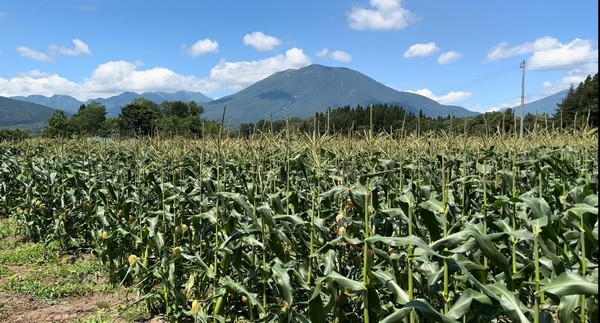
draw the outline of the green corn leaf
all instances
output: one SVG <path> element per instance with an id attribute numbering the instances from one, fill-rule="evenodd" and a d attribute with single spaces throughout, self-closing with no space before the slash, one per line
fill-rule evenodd
<path id="1" fill-rule="evenodd" d="M 591 282 L 585 279 L 581 276 L 572 272 L 566 271 L 550 282 L 550 283 L 543 285 L 540 289 L 539 293 L 547 292 L 558 296 L 577 295 L 598 295 L 598 286 L 597 282 Z"/>

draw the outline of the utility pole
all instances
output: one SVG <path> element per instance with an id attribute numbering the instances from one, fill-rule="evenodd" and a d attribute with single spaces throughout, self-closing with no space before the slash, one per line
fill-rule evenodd
<path id="1" fill-rule="evenodd" d="M 523 138 L 524 128 L 524 92 L 525 72 L 526 63 L 524 59 L 520 65 L 521 70 L 522 68 L 522 83 L 521 104 L 521 110 L 520 129 L 520 138 Z"/>

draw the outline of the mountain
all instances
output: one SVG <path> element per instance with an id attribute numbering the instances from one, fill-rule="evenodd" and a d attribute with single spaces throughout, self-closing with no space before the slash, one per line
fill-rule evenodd
<path id="1" fill-rule="evenodd" d="M 86 101 L 86 104 L 95 101 L 106 106 L 108 117 L 117 117 L 121 111 L 121 108 L 131 102 L 135 99 L 140 97 L 145 98 L 154 102 L 160 104 L 164 101 L 178 101 L 189 102 L 194 101 L 200 104 L 201 103 L 208 102 L 213 100 L 198 92 L 179 91 L 174 93 L 158 92 L 147 92 L 140 94 L 133 92 L 125 92 L 113 97 L 92 99 Z"/>
<path id="2" fill-rule="evenodd" d="M 45 106 L 33 103 L 20 101 L 4 97 L 0 97 L 0 128 L 16 129 L 17 128 L 27 130 L 34 132 L 40 132 L 45 126 L 51 116 L 56 110 Z"/>
<path id="3" fill-rule="evenodd" d="M 29 96 L 20 96 L 10 97 L 13 99 L 21 101 L 33 103 L 56 109 L 64 110 L 64 111 L 72 113 L 76 113 L 83 102 L 80 101 L 70 96 L 66 95 L 53 95 L 52 97 L 48 97 L 40 95 L 31 95 Z"/>
<path id="4" fill-rule="evenodd" d="M 87 100 L 85 103 L 88 104 L 94 101 L 99 103 L 105 106 L 109 117 L 113 117 L 117 116 L 120 112 L 122 107 L 133 101 L 135 99 L 140 97 L 140 95 L 134 92 L 123 92 L 121 94 L 107 98 L 99 98 Z"/>
<path id="5" fill-rule="evenodd" d="M 536 112 L 541 115 L 548 112 L 548 115 L 552 115 L 556 112 L 557 104 L 561 103 L 567 95 L 567 89 L 538 100 L 528 103 L 524 105 L 525 110 L 525 114 L 536 114 Z M 512 108 L 519 114 L 521 111 L 521 105 Z M 505 108 L 501 110 L 506 110 Z"/>
<path id="6" fill-rule="evenodd" d="M 206 118 L 216 120 L 221 118 L 223 106 L 227 105 L 226 121 L 235 124 L 247 122 L 255 122 L 261 119 L 283 119 L 287 116 L 304 118 L 312 116 L 314 110 L 321 112 L 326 111 L 328 107 L 335 108 L 347 105 L 354 106 L 359 105 L 366 106 L 377 103 L 384 103 L 400 106 L 416 114 L 421 110 L 425 115 L 433 117 L 450 115 L 452 111 L 456 117 L 477 115 L 478 113 L 467 110 L 462 107 L 443 105 L 426 97 L 417 94 L 397 91 L 378 82 L 359 72 L 347 68 L 335 67 L 328 67 L 314 64 L 295 70 L 291 69 L 276 73 L 236 93 L 204 104 Z"/>
<path id="7" fill-rule="evenodd" d="M 141 96 L 154 102 L 159 104 L 165 101 L 174 101 L 193 102 L 202 103 L 211 101 L 212 99 L 199 92 L 183 91 L 179 91 L 174 93 L 158 92 L 150 92 L 142 93 Z"/>
<path id="8" fill-rule="evenodd" d="M 85 104 L 95 101 L 105 105 L 107 109 L 107 113 L 109 117 L 116 117 L 120 112 L 122 107 L 139 97 L 145 98 L 159 104 L 165 101 L 178 101 L 189 102 L 194 101 L 198 103 L 210 102 L 212 99 L 198 92 L 184 91 L 179 91 L 174 93 L 160 92 L 147 92 L 140 94 L 132 92 L 125 92 L 113 97 L 105 98 L 99 98 L 87 100 Z M 16 96 L 11 98 L 16 100 L 33 103 L 56 109 L 63 110 L 70 113 L 76 113 L 83 102 L 80 101 L 70 96 L 64 95 L 54 95 L 50 97 L 39 95 L 32 95 L 28 96 Z"/>

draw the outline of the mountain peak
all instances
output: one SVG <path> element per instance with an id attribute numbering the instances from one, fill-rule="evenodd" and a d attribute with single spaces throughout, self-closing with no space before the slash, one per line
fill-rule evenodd
<path id="1" fill-rule="evenodd" d="M 397 91 L 380 83 L 357 71 L 344 67 L 333 67 L 316 64 L 312 64 L 298 69 L 290 69 L 275 73 L 260 81 L 236 93 L 205 104 L 207 118 L 216 119 L 220 118 L 222 110 L 222 105 L 226 103 L 228 107 L 227 119 L 233 123 L 256 122 L 262 119 L 283 119 L 287 117 L 310 117 L 313 113 L 313 108 L 322 113 L 329 108 L 335 108 L 349 105 L 354 106 L 358 105 L 367 106 L 371 104 L 382 103 L 401 106 L 408 111 L 416 114 L 420 111 L 431 117 L 446 116 L 453 112 L 455 116 L 476 115 L 477 113 L 455 106 L 446 106 L 418 94 Z"/>

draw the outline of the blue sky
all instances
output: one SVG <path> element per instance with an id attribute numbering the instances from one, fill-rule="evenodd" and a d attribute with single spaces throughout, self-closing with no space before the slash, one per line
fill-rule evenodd
<path id="1" fill-rule="evenodd" d="M 402 91 L 411 91 L 428 96 L 442 103 L 460 105 L 476 111 L 486 111 L 516 104 L 520 101 L 521 79 L 520 61 L 526 60 L 526 102 L 557 92 L 598 71 L 598 1 L 584 1 L 374 0 L 337 1 L 204 1 L 0 0 L 0 96 L 68 94 L 81 99 L 112 96 L 125 91 L 198 91 L 215 98 L 233 93 L 279 70 L 298 68 L 313 63 L 355 69 L 386 85 Z"/>

